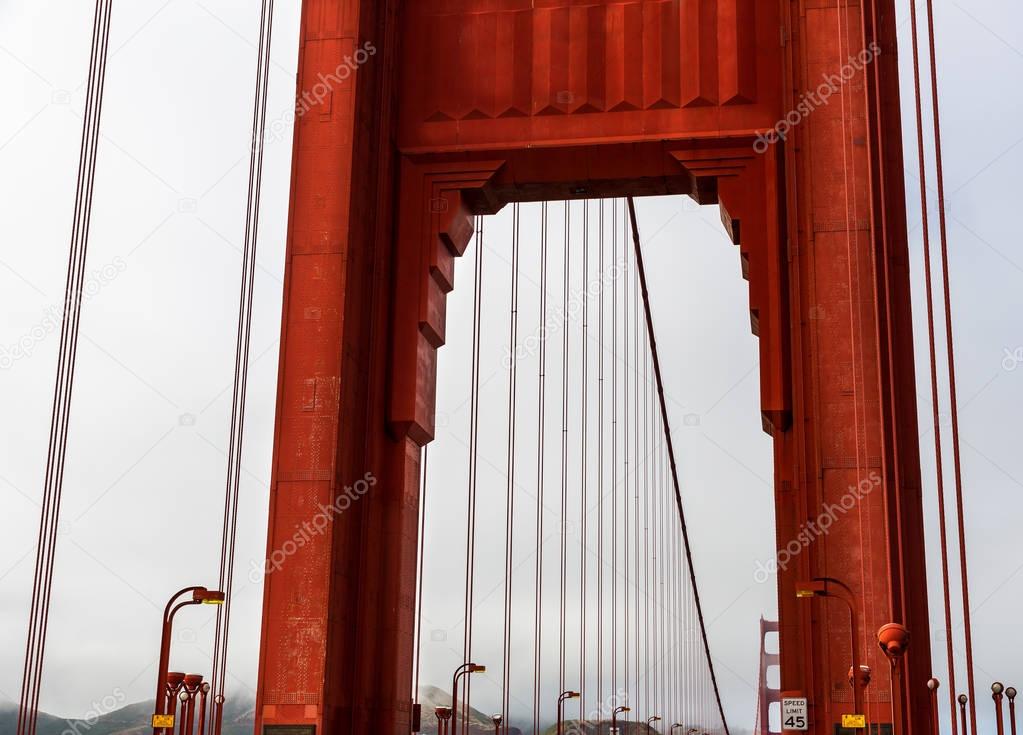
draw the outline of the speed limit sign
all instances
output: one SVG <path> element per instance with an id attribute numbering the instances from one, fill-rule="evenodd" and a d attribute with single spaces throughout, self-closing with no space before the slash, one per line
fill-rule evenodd
<path id="1" fill-rule="evenodd" d="M 782 698 L 782 729 L 785 731 L 808 731 L 808 700 L 805 698 Z"/>

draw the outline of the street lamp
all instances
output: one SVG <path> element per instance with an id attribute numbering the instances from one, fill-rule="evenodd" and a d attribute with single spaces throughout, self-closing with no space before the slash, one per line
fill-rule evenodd
<path id="1" fill-rule="evenodd" d="M 469 662 L 462 665 L 456 669 L 453 676 L 452 691 L 452 703 L 451 707 L 452 715 L 452 724 L 451 733 L 454 735 L 457 731 L 458 710 L 457 705 L 457 690 L 459 679 L 466 674 L 479 673 L 483 673 L 487 670 L 485 666 Z"/>
<path id="2" fill-rule="evenodd" d="M 572 690 L 566 690 L 559 695 L 557 705 L 557 724 L 556 731 L 557 735 L 562 735 L 563 725 L 563 710 L 564 702 L 569 699 L 580 698 L 580 693 Z"/>
<path id="3" fill-rule="evenodd" d="M 201 586 L 191 586 L 183 589 L 176 593 L 168 602 L 163 615 L 160 653 L 158 665 L 155 706 L 156 711 L 152 719 L 153 735 L 160 735 L 161 731 L 166 733 L 167 728 L 174 728 L 173 720 L 168 721 L 166 717 L 168 708 L 175 705 L 169 705 L 165 697 L 167 688 L 170 645 L 174 616 L 182 608 L 190 605 L 207 604 L 219 605 L 224 603 L 225 595 L 222 591 L 210 590 Z M 180 598 L 190 593 L 192 598 L 179 602 Z"/>
<path id="4" fill-rule="evenodd" d="M 493 714 L 491 718 L 494 726 L 495 735 L 499 735 L 501 725 L 503 721 L 503 715 L 498 713 L 499 714 Z"/>
<path id="5" fill-rule="evenodd" d="M 893 705 L 893 717 L 895 728 L 895 735 L 900 735 L 903 717 L 903 690 L 899 663 L 907 651 L 910 641 L 910 633 L 905 626 L 895 623 L 890 623 L 881 627 L 877 633 L 878 645 L 890 662 L 892 678 L 891 698 Z M 935 727 L 937 732 L 938 725 L 935 717 Z"/>
<path id="6" fill-rule="evenodd" d="M 661 717 L 655 715 L 647 718 L 646 723 L 648 730 L 652 729 L 651 727 L 651 723 L 661 720 Z"/>
<path id="7" fill-rule="evenodd" d="M 436 707 L 435 712 L 438 722 L 438 735 L 447 735 L 447 722 L 452 718 L 452 709 L 447 707 Z"/>
<path id="8" fill-rule="evenodd" d="M 1004 728 L 1002 704 L 1004 688 L 1002 682 L 996 682 L 991 685 L 992 695 L 995 704 L 997 731 L 997 735 L 1004 735 Z"/>
<path id="9" fill-rule="evenodd" d="M 968 696 L 965 694 L 960 694 L 957 699 L 960 709 L 962 728 L 964 735 L 967 731 L 967 721 L 966 706 L 969 700 Z"/>
<path id="10" fill-rule="evenodd" d="M 630 707 L 624 706 L 620 706 L 613 709 L 612 714 L 612 729 L 614 733 L 617 733 L 617 717 L 618 713 L 626 713 L 631 711 Z"/>
<path id="11" fill-rule="evenodd" d="M 199 735 L 205 735 L 207 704 L 208 695 L 211 689 L 210 683 L 204 681 L 200 688 L 199 730 Z"/>
<path id="12" fill-rule="evenodd" d="M 1006 689 L 1005 693 L 1009 701 L 1010 722 L 1011 728 L 1011 735 L 1016 735 L 1016 724 L 1015 701 L 1017 694 L 1016 688 L 1010 687 Z"/>
<path id="13" fill-rule="evenodd" d="M 680 728 L 685 726 L 681 723 L 675 723 L 670 726 L 669 733 L 669 735 L 673 735 L 672 734 L 675 728 Z"/>
<path id="14" fill-rule="evenodd" d="M 857 672 L 860 668 L 857 647 L 859 625 L 853 598 L 852 590 L 848 586 L 836 579 L 827 577 L 817 577 L 810 581 L 797 583 L 796 588 L 796 596 L 800 598 L 831 597 L 842 600 L 848 607 L 850 612 L 851 626 L 851 643 L 852 669 Z M 855 677 L 853 682 L 855 714 L 863 713 L 863 692 L 860 686 L 859 677 Z"/>
<path id="15" fill-rule="evenodd" d="M 931 695 L 931 708 L 932 730 L 932 735 L 939 735 L 940 731 L 938 697 L 938 690 L 940 686 L 939 680 L 933 677 L 927 681 L 927 686 Z"/>
<path id="16" fill-rule="evenodd" d="M 190 674 L 185 676 L 183 682 L 184 692 L 188 697 L 182 699 L 186 710 L 182 713 L 185 720 L 185 726 L 184 731 L 185 735 L 192 735 L 194 722 L 196 696 L 199 692 L 203 682 L 203 675 Z"/>
<path id="17" fill-rule="evenodd" d="M 225 700 L 224 694 L 219 694 L 214 697 L 213 717 L 213 721 L 211 725 L 212 729 L 211 735 L 221 735 L 222 722 L 223 718 L 223 707 Z"/>

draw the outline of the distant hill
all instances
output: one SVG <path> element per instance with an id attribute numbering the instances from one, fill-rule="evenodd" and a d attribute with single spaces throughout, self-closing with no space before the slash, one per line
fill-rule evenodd
<path id="1" fill-rule="evenodd" d="M 93 724 L 83 720 L 67 719 L 39 712 L 37 735 L 151 735 L 150 718 L 154 709 L 152 701 L 131 704 L 100 717 Z M 228 698 L 225 708 L 223 735 L 252 735 L 254 727 L 254 701 Z M 451 706 L 450 694 L 434 686 L 423 686 L 420 693 L 423 735 L 435 735 L 438 731 L 434 709 L 439 706 Z M 610 721 L 580 723 L 570 719 L 564 725 L 563 735 L 610 735 Z M 493 735 L 494 727 L 489 715 L 470 707 L 468 735 Z M 0 703 L 0 735 L 16 735 L 17 711 L 15 705 Z M 655 731 L 644 724 L 630 721 L 619 721 L 619 735 L 655 735 Z M 542 735 L 556 735 L 556 724 L 541 729 Z M 501 735 L 522 735 L 521 728 L 511 727 Z"/>
<path id="2" fill-rule="evenodd" d="M 131 704 L 100 717 L 91 723 L 85 720 L 67 719 L 40 712 L 38 718 L 37 735 L 144 735 L 151 734 L 151 716 L 154 710 L 152 701 Z M 252 735 L 254 726 L 254 705 L 252 700 L 233 700 L 229 698 L 225 704 L 223 735 Z M 15 735 L 17 728 L 17 707 L 9 704 L 0 704 L 0 735 Z"/>
<path id="3" fill-rule="evenodd" d="M 611 721 L 603 721 L 599 722 L 570 720 L 563 723 L 563 735 L 610 735 Z M 617 724 L 619 735 L 657 735 L 657 732 L 644 723 L 619 720 Z M 557 729 L 556 723 L 545 730 L 543 735 L 556 735 Z"/>
<path id="4" fill-rule="evenodd" d="M 425 685 L 420 688 L 420 703 L 422 707 L 422 713 L 421 732 L 425 735 L 432 735 L 438 732 L 438 726 L 434 708 L 441 706 L 451 707 L 451 695 L 435 686 Z M 493 735 L 494 726 L 490 715 L 469 707 L 469 732 L 474 735 Z M 507 735 L 521 735 L 521 731 L 517 728 L 512 727 L 507 730 Z"/>

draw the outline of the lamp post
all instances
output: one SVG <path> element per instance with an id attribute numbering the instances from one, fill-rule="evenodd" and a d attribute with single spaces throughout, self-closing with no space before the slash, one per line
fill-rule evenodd
<path id="1" fill-rule="evenodd" d="M 192 735 L 194 722 L 196 696 L 199 692 L 203 682 L 203 676 L 195 674 L 190 674 L 185 676 L 183 681 L 184 691 L 187 695 L 187 699 L 182 699 L 185 712 L 181 713 L 184 719 L 183 728 L 179 728 L 186 735 Z"/>
<path id="2" fill-rule="evenodd" d="M 939 735 L 940 731 L 938 700 L 938 690 L 940 686 L 939 679 L 932 678 L 927 681 L 927 686 L 930 692 L 931 704 L 932 735 Z"/>
<path id="3" fill-rule="evenodd" d="M 842 601 L 849 607 L 851 624 L 851 645 L 852 667 L 853 671 L 859 671 L 859 659 L 857 649 L 857 642 L 859 638 L 859 624 L 854 603 L 852 591 L 847 585 L 836 579 L 828 577 L 817 577 L 808 582 L 799 582 L 796 587 L 796 594 L 798 598 L 831 597 Z M 855 677 L 853 683 L 855 714 L 863 714 L 863 693 L 859 683 L 859 678 Z"/>
<path id="4" fill-rule="evenodd" d="M 626 713 L 631 711 L 630 707 L 624 706 L 620 706 L 613 709 L 612 714 L 612 729 L 614 733 L 617 733 L 617 717 L 618 713 Z"/>
<path id="5" fill-rule="evenodd" d="M 669 733 L 669 735 L 672 735 L 675 728 L 680 728 L 685 726 L 681 723 L 675 723 L 670 726 Z"/>
<path id="6" fill-rule="evenodd" d="M 478 673 L 482 673 L 486 671 L 486 667 L 475 663 L 467 662 L 456 669 L 452 681 L 452 703 L 451 707 L 452 717 L 451 735 L 457 733 L 458 710 L 457 703 L 457 690 L 459 679 L 466 674 Z"/>
<path id="7" fill-rule="evenodd" d="M 164 713 L 170 715 L 172 722 L 176 719 L 177 707 L 185 676 L 184 672 L 168 672 L 166 676 L 164 707 Z M 173 733 L 173 724 L 170 731 Z"/>
<path id="8" fill-rule="evenodd" d="M 168 714 L 167 710 L 175 705 L 167 703 L 166 695 L 170 647 L 174 616 L 183 607 L 200 604 L 224 604 L 225 594 L 219 591 L 213 591 L 201 586 L 193 586 L 184 588 L 171 597 L 165 608 L 162 623 L 160 654 L 158 664 L 155 706 L 155 711 L 152 724 L 154 735 L 166 734 L 167 724 L 157 724 L 166 722 L 164 716 Z M 192 598 L 179 602 L 179 600 L 190 592 Z M 173 730 L 173 722 L 168 726 Z"/>
<path id="9" fill-rule="evenodd" d="M 499 735 L 501 725 L 503 721 L 503 715 L 498 713 L 499 714 L 493 714 L 491 718 L 494 726 L 494 731 L 495 735 Z"/>
<path id="10" fill-rule="evenodd" d="M 967 721 L 966 706 L 968 703 L 969 699 L 966 694 L 960 694 L 957 699 L 960 709 L 961 722 L 962 726 L 962 731 L 964 734 L 968 732 L 967 727 Z"/>
<path id="11" fill-rule="evenodd" d="M 891 623 L 883 626 L 878 630 L 877 637 L 878 645 L 891 664 L 892 682 L 891 698 L 893 705 L 894 735 L 900 735 L 902 727 L 903 693 L 899 663 L 906 653 L 910 640 L 909 630 L 905 626 L 895 623 Z M 935 715 L 935 728 L 938 728 L 937 719 Z"/>
<path id="12" fill-rule="evenodd" d="M 214 697 L 214 704 L 213 713 L 214 717 L 212 726 L 214 732 L 210 735 L 220 735 L 222 726 L 223 714 L 223 707 L 225 700 L 224 695 L 219 694 Z"/>
<path id="13" fill-rule="evenodd" d="M 559 695 L 557 705 L 557 722 L 556 731 L 557 735 L 562 735 L 563 727 L 563 712 L 564 702 L 569 699 L 580 698 L 580 693 L 572 690 L 566 690 Z"/>
<path id="14" fill-rule="evenodd" d="M 1015 704 L 1015 700 L 1017 693 L 1016 689 L 1013 686 L 1006 689 L 1005 693 L 1009 701 L 1010 722 L 1011 730 L 1011 735 L 1016 735 L 1016 723 Z"/>
<path id="15" fill-rule="evenodd" d="M 1004 735 L 1004 728 L 1002 702 L 1003 698 L 1004 687 L 1001 682 L 996 682 L 991 685 L 992 694 L 992 698 L 995 704 L 997 735 Z"/>
<path id="16" fill-rule="evenodd" d="M 451 719 L 453 709 L 446 707 L 436 707 L 435 712 L 438 722 L 438 735 L 447 735 L 447 722 Z"/>
<path id="17" fill-rule="evenodd" d="M 210 683 L 203 682 L 200 688 L 199 728 L 199 735 L 205 735 L 208 693 L 209 694 L 211 687 Z"/>
<path id="18" fill-rule="evenodd" d="M 646 721 L 647 729 L 652 729 L 651 726 L 652 723 L 661 720 L 661 716 L 654 716 L 649 717 Z"/>

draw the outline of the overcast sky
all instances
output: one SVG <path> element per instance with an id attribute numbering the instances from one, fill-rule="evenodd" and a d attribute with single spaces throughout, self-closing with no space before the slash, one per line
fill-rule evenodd
<path id="1" fill-rule="evenodd" d="M 152 695 L 160 611 L 169 593 L 184 585 L 215 580 L 228 427 L 258 4 L 239 0 L 138 0 L 116 3 L 88 270 L 99 285 L 84 309 L 43 706 L 56 714 L 80 715 L 116 689 L 133 702 Z M 1023 682 L 1018 623 L 1023 581 L 1018 532 L 1022 522 L 1023 455 L 1017 450 L 1023 382 L 1023 255 L 1015 222 L 1023 148 L 1018 122 L 1023 110 L 1023 11 L 1008 0 L 936 0 L 957 345 L 978 684 L 982 693 L 994 678 Z M 772 556 L 770 442 L 759 430 L 756 342 L 751 333 L 737 253 L 721 232 L 716 212 L 675 198 L 640 203 L 654 310 L 712 647 L 731 724 L 751 728 L 756 704 L 757 618 L 776 614 L 773 586 L 755 581 L 756 563 Z M 11 349 L 62 300 L 93 3 L 67 0 L 0 0 L 0 348 Z M 267 146 L 238 557 L 242 566 L 236 603 L 230 687 L 250 694 L 254 690 L 261 590 L 247 572 L 264 551 L 290 159 L 290 132 Z M 31 342 L 31 354 L 0 369 L 0 520 L 0 699 L 18 699 L 57 345 L 54 332 Z M 442 351 L 438 410 L 447 417 L 432 456 L 449 458 L 451 484 L 464 480 L 464 375 L 471 295 L 464 287 L 451 297 L 451 344 Z M 292 106 L 298 25 L 298 1 L 277 3 L 268 119 L 283 120 Z M 929 425 L 916 173 L 908 175 L 922 424 Z M 211 633 L 209 613 L 197 609 L 181 619 L 174 666 L 207 672 Z M 454 654 L 440 640 L 424 646 L 424 681 L 443 685 Z M 924 430 L 924 470 L 930 547 L 937 538 L 930 434 Z M 427 595 L 425 614 L 460 640 L 461 631 L 440 598 Z M 496 253 L 507 239 L 507 211 L 488 227 Z M 940 613 L 936 566 L 931 573 L 932 612 Z M 504 336 L 507 314 L 494 307 L 493 327 Z M 459 285 L 470 284 L 471 260 L 459 263 Z M 915 172 L 915 138 L 907 137 L 908 167 Z M 902 36 L 908 33 L 906 2 L 899 4 Z M 936 676 L 946 680 L 938 646 Z"/>

